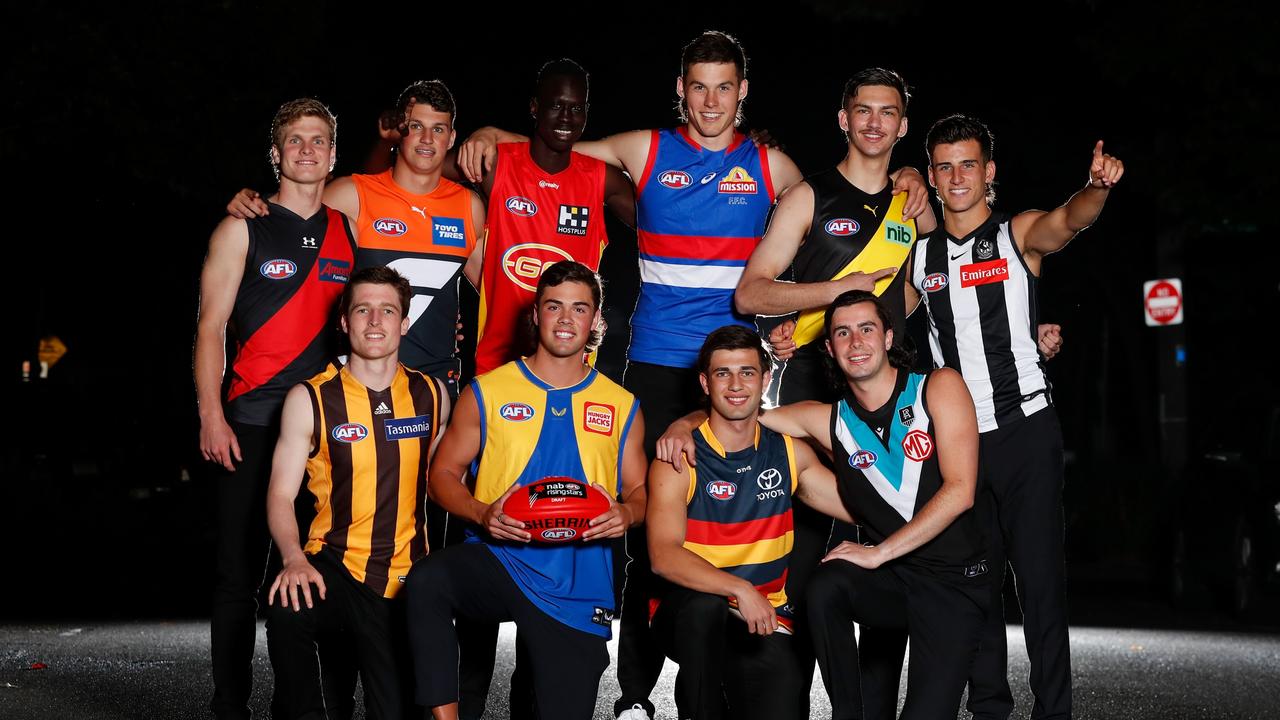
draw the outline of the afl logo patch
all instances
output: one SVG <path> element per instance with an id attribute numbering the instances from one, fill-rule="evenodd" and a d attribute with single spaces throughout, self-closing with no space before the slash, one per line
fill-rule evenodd
<path id="1" fill-rule="evenodd" d="M 707 484 L 706 489 L 707 493 L 713 498 L 717 500 L 726 501 L 732 499 L 736 494 L 737 488 L 736 484 L 726 481 L 716 481 Z"/>
<path id="2" fill-rule="evenodd" d="M 373 228 L 377 233 L 385 236 L 396 237 L 404 235 L 408 229 L 406 223 L 398 219 L 392 218 L 379 218 L 373 221 Z"/>
<path id="3" fill-rule="evenodd" d="M 946 288 L 948 284 L 948 278 L 946 274 L 942 273 L 932 273 L 923 279 L 921 286 L 924 291 L 932 293 Z"/>
<path id="4" fill-rule="evenodd" d="M 552 245 L 539 243 L 524 243 L 508 249 L 503 255 L 501 261 L 502 270 L 508 279 L 521 288 L 531 293 L 536 292 L 536 286 L 541 275 L 547 267 L 559 262 L 574 259 L 565 251 Z"/>
<path id="5" fill-rule="evenodd" d="M 849 236 L 857 233 L 861 226 L 854 220 L 850 218 L 835 218 L 828 221 L 824 226 L 825 232 L 830 235 L 840 237 Z"/>
<path id="6" fill-rule="evenodd" d="M 660 173 L 658 180 L 661 185 L 673 189 L 681 189 L 690 186 L 692 182 L 691 176 L 683 171 L 673 170 L 669 170 Z"/>
<path id="7" fill-rule="evenodd" d="M 351 444 L 365 439 L 368 435 L 368 431 L 366 427 L 358 423 L 345 423 L 335 427 L 330 434 L 335 441 Z"/>
<path id="8" fill-rule="evenodd" d="M 264 262 L 260 267 L 260 273 L 265 277 L 272 280 L 281 280 L 286 279 L 297 273 L 297 265 L 292 261 L 285 259 L 275 259 Z"/>
<path id="9" fill-rule="evenodd" d="M 577 534 L 577 530 L 570 528 L 553 528 L 542 531 L 541 536 L 543 540 L 554 542 L 570 540 L 574 538 Z"/>
<path id="10" fill-rule="evenodd" d="M 502 418 L 511 421 L 520 422 L 528 420 L 534 417 L 535 412 L 531 406 L 523 403 L 508 403 L 500 407 L 499 413 Z"/>
<path id="11" fill-rule="evenodd" d="M 522 217 L 531 217 L 537 214 L 538 209 L 536 204 L 527 198 L 517 196 L 507 198 L 505 205 L 506 209 L 513 214 Z"/>
<path id="12" fill-rule="evenodd" d="M 934 453 L 933 440 L 926 432 L 919 430 L 911 430 L 903 440 L 902 447 L 906 456 L 917 463 L 928 459 Z"/>
<path id="13" fill-rule="evenodd" d="M 876 453 L 866 450 L 860 450 L 849 457 L 848 461 L 850 466 L 858 470 L 865 470 L 873 466 L 877 459 Z"/>

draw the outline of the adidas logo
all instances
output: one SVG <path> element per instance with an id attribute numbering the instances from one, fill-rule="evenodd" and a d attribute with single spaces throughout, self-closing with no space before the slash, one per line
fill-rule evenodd
<path id="1" fill-rule="evenodd" d="M 375 415 L 389 414 L 392 412 L 383 401 L 374 411 Z"/>

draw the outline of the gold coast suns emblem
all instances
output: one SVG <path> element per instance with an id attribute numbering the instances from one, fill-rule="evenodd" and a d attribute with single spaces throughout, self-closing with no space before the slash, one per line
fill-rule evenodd
<path id="1" fill-rule="evenodd" d="M 589 432 L 607 435 L 611 435 L 613 430 L 615 414 L 615 410 L 613 406 L 601 403 L 585 402 L 583 410 L 583 429 Z"/>
<path id="2" fill-rule="evenodd" d="M 720 181 L 718 187 L 718 193 L 737 194 L 757 194 L 758 186 L 757 181 L 749 175 L 745 169 L 739 166 L 735 166 Z"/>
<path id="3" fill-rule="evenodd" d="M 538 280 L 547 267 L 561 261 L 574 259 L 566 252 L 555 246 L 539 243 L 524 243 L 508 249 L 502 256 L 501 265 L 504 273 L 513 283 L 529 292 L 535 292 Z"/>

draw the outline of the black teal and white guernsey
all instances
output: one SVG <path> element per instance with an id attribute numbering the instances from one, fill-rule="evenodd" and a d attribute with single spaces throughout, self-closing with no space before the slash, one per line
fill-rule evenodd
<path id="1" fill-rule="evenodd" d="M 1010 214 L 996 212 L 965 238 L 954 238 L 942 228 L 918 240 L 913 257 L 912 284 L 920 294 L 927 310 L 930 326 L 930 346 L 935 366 L 953 368 L 962 374 L 975 403 L 980 433 L 1005 427 L 1051 405 L 1050 388 L 1036 341 L 1038 278 L 1030 271 L 1013 238 Z"/>

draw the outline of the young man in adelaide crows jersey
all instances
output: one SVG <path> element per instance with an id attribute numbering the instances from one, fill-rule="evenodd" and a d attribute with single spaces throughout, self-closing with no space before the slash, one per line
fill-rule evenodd
<path id="1" fill-rule="evenodd" d="M 322 204 L 327 178 L 335 160 L 336 120 L 326 107 L 316 100 L 302 99 L 283 104 L 272 121 L 270 158 L 279 178 L 279 191 L 267 200 L 275 211 L 271 216 L 246 220 L 224 218 L 212 235 L 201 278 L 201 294 L 194 367 L 200 415 L 200 447 L 204 458 L 220 465 L 216 485 L 217 511 L 217 574 L 211 624 L 211 651 L 215 690 L 211 708 L 218 717 L 248 717 L 256 623 L 256 594 L 261 584 L 269 550 L 264 508 L 272 454 L 285 395 L 291 387 L 321 370 L 334 351 L 331 321 L 334 304 L 347 282 L 354 261 L 355 241 L 347 216 Z M 231 327 L 237 349 L 223 396 L 227 326 Z"/>
<path id="2" fill-rule="evenodd" d="M 847 383 L 845 393 L 835 404 L 808 402 L 771 409 L 760 418 L 763 425 L 798 438 L 812 438 L 833 454 L 840 496 L 849 512 L 860 520 L 869 543 L 843 542 L 827 554 L 806 588 L 807 621 L 835 719 L 861 718 L 869 707 L 895 707 L 896 681 L 888 697 L 863 697 L 886 692 L 884 680 L 860 663 L 853 622 L 867 629 L 906 630 L 911 643 L 905 718 L 955 717 L 991 600 L 982 530 L 973 511 L 978 465 L 977 423 L 969 393 L 958 373 L 944 368 L 925 375 L 911 374 L 909 353 L 893 346 L 892 318 L 881 300 L 869 292 L 854 290 L 835 298 L 823 317 L 826 346 Z M 688 418 L 675 424 L 659 446 L 659 458 L 679 461 L 694 443 L 686 433 L 696 419 Z"/>
<path id="3" fill-rule="evenodd" d="M 1110 193 L 1124 173 L 1123 163 L 1104 152 L 1102 140 L 1094 146 L 1086 185 L 1055 211 L 993 212 L 995 168 L 992 135 L 985 125 L 969 116 L 955 115 L 939 120 L 928 133 L 929 179 L 943 203 L 943 229 L 920 239 L 913 253 L 909 307 L 923 298 L 930 322 L 930 342 L 934 363 L 961 372 L 977 407 L 985 482 L 997 508 L 987 531 L 993 551 L 992 593 L 995 604 L 971 678 L 969 708 L 975 717 L 1007 719 L 1014 707 L 1007 677 L 1006 633 L 1001 605 L 1005 551 L 1016 575 L 1030 665 L 1035 718 L 1070 718 L 1072 699 L 1065 584 L 1062 439 L 1036 337 L 1038 280 L 1044 257 L 1059 250 L 1097 219 Z"/>
<path id="4" fill-rule="evenodd" d="M 271 588 L 267 635 L 275 681 L 271 714 L 282 718 L 323 717 L 334 712 L 321 688 L 321 672 L 316 653 L 335 641 L 362 677 L 367 716 L 397 720 L 419 715 L 413 708 L 403 603 L 396 600 L 413 563 L 426 555 L 425 479 L 431 457 L 449 416 L 450 398 L 441 381 L 404 367 L 397 359 L 401 337 L 408 332 L 411 290 L 408 281 L 387 267 L 357 270 L 340 300 L 340 321 L 352 349 L 345 367 L 333 365 L 288 392 L 273 462 L 266 508 L 272 535 L 284 564 Z M 315 518 L 309 527 L 305 549 L 301 546 L 294 505 L 304 478 L 315 501 Z"/>
<path id="5" fill-rule="evenodd" d="M 712 331 L 701 349 L 698 362 L 700 384 L 709 399 L 709 418 L 694 434 L 697 464 L 680 470 L 660 461 L 651 465 L 646 523 L 654 573 L 669 581 L 653 619 L 653 631 L 665 653 L 681 666 L 676 681 L 676 701 L 680 718 L 720 718 L 727 703 L 728 717 L 773 720 L 800 719 L 795 696 L 801 689 L 800 673 L 813 664 L 799 662 L 792 647 L 794 610 L 788 592 L 788 560 L 793 544 L 793 499 L 848 522 L 853 521 L 837 494 L 834 478 L 808 445 L 761 427 L 757 422 L 762 395 L 770 380 L 770 362 L 759 335 L 738 325 Z M 728 618 L 734 610 L 743 622 Z"/>
<path id="6" fill-rule="evenodd" d="M 700 395 L 694 363 L 704 338 L 714 329 L 731 324 L 751 326 L 755 318 L 737 313 L 732 297 L 747 260 L 764 233 L 765 222 L 774 199 L 803 178 L 793 161 L 778 148 L 757 147 L 738 130 L 748 89 L 746 56 L 737 40 L 722 32 L 706 31 L 683 48 L 676 86 L 681 125 L 673 129 L 632 131 L 577 144 L 574 149 L 625 170 L 635 183 L 641 286 L 634 314 L 625 383 L 641 401 L 648 419 L 645 448 L 651 456 L 658 436 L 669 423 L 694 408 Z M 646 637 L 644 540 L 636 536 L 627 543 L 633 562 L 629 565 L 619 653 L 619 678 L 623 696 L 615 706 L 618 713 L 636 712 L 626 720 L 650 717 L 653 709 L 647 698 L 660 672 L 662 656 Z M 476 131 L 459 150 L 459 161 L 469 178 L 477 180 L 495 155 L 498 142 L 518 142 L 524 138 L 492 127 Z M 915 187 L 908 216 L 918 214 L 928 203 L 923 179 L 913 171 L 899 180 Z"/>
<path id="7" fill-rule="evenodd" d="M 414 568 L 409 580 L 410 628 L 419 703 L 430 708 L 434 718 L 458 718 L 458 655 L 454 619 L 460 615 L 477 622 L 515 621 L 528 655 L 539 717 L 585 720 L 593 716 L 600 677 L 608 663 L 606 644 L 615 612 L 611 544 L 599 541 L 619 537 L 642 520 L 645 504 L 642 414 L 633 396 L 583 362 L 583 351 L 599 339 L 600 286 L 596 275 L 580 263 L 565 261 L 553 265 L 541 275 L 534 302 L 539 345 L 530 357 L 512 362 L 475 379 L 459 397 L 457 412 L 434 463 L 429 479 L 431 494 L 443 508 L 474 523 L 466 543 L 445 548 Z M 592 520 L 580 539 L 557 545 L 532 544 L 523 524 L 502 513 L 505 500 L 517 489 L 550 476 L 565 476 L 594 484 L 610 498 L 610 509 Z M 463 482 L 470 472 L 475 478 L 474 495 Z"/>

